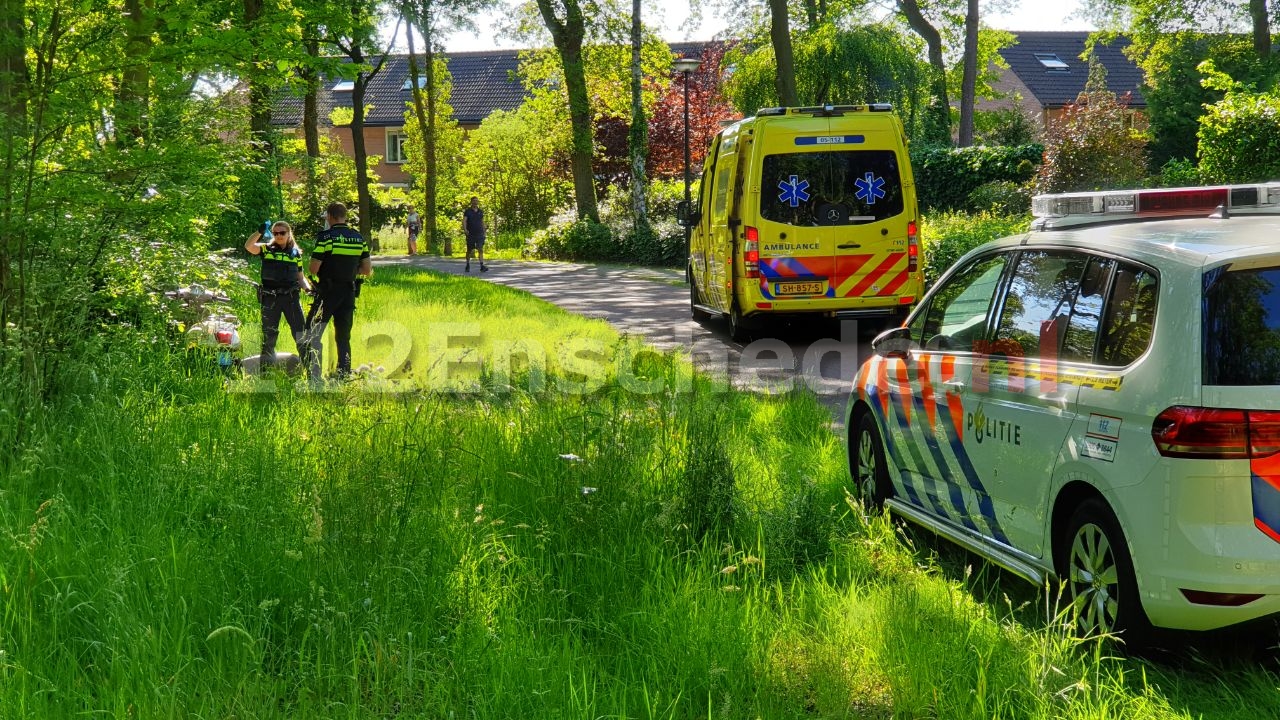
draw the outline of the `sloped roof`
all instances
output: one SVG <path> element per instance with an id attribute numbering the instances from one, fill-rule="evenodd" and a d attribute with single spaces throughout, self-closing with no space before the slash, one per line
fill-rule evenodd
<path id="1" fill-rule="evenodd" d="M 1088 62 L 1080 58 L 1090 33 L 1086 31 L 1040 31 L 1036 32 L 1013 32 L 1018 42 L 999 51 L 1013 73 L 1024 83 L 1043 107 L 1061 106 L 1075 101 L 1084 88 L 1088 77 Z M 1140 90 L 1144 73 L 1122 52 L 1131 44 L 1127 38 L 1121 37 L 1108 45 L 1096 44 L 1094 52 L 1107 71 L 1107 87 L 1119 95 L 1129 92 L 1133 94 L 1129 107 L 1141 108 L 1147 106 Z M 1054 56 L 1068 67 L 1051 70 L 1036 55 Z"/>
<path id="2" fill-rule="evenodd" d="M 446 53 L 445 57 L 452 83 L 450 102 L 457 122 L 466 125 L 478 124 L 496 110 L 513 110 L 528 96 L 518 77 L 519 54 L 524 50 L 490 50 L 485 51 Z M 383 67 L 366 86 L 365 104 L 374 106 L 364 122 L 369 126 L 399 127 L 403 124 L 406 103 L 411 102 L 411 93 L 407 88 L 409 69 L 407 55 L 389 56 Z M 322 78 L 317 100 L 321 126 L 330 127 L 329 114 L 334 107 L 351 107 L 351 92 L 334 92 L 337 78 Z M 301 126 L 303 111 L 303 96 L 291 92 L 280 95 L 273 110 L 273 124 L 279 127 Z M 669 45 L 676 56 L 691 56 L 699 54 L 712 42 L 677 42 Z"/>
<path id="3" fill-rule="evenodd" d="M 527 95 L 517 76 L 519 50 L 494 50 L 479 52 L 446 53 L 445 57 L 452 81 L 450 104 L 453 108 L 455 120 L 462 124 L 477 124 L 495 110 L 512 110 L 522 103 Z M 382 68 L 366 86 L 365 104 L 374 106 L 365 120 L 365 125 L 396 127 L 403 125 L 406 103 L 411 102 L 411 93 L 407 86 L 410 74 L 407 55 L 396 55 L 388 58 Z M 335 107 L 351 108 L 351 92 L 333 91 L 338 78 L 322 78 L 317 100 L 321 126 L 330 126 L 329 113 Z M 279 97 L 273 110 L 273 124 L 277 126 L 296 126 L 302 124 L 303 96 L 287 92 Z M 418 70 L 422 72 L 421 59 Z"/>

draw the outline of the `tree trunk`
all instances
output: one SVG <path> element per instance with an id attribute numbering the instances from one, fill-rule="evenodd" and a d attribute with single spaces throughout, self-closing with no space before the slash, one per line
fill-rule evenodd
<path id="1" fill-rule="evenodd" d="M 635 222 L 634 231 L 638 234 L 649 232 L 649 220 L 646 200 L 647 184 L 645 169 L 647 150 L 647 123 L 642 98 L 642 88 L 643 78 L 641 62 L 642 39 L 641 0 L 632 0 L 631 49 L 631 76 L 632 115 L 629 136 L 631 163 L 631 185 L 633 212 Z"/>
<path id="2" fill-rule="evenodd" d="M 1253 41 L 1255 52 L 1262 60 L 1269 60 L 1271 56 L 1271 38 L 1269 14 L 1266 0 L 1250 0 L 1250 11 L 1252 19 Z"/>
<path id="3" fill-rule="evenodd" d="M 974 117 L 976 86 L 979 24 L 979 0 L 969 0 L 965 24 L 965 35 L 961 97 L 960 120 L 958 134 L 958 146 L 965 147 L 972 145 L 974 140 Z"/>
<path id="4" fill-rule="evenodd" d="M 367 80 L 364 72 L 358 72 L 353 83 L 352 97 L 353 111 L 351 127 L 357 185 L 359 216 L 359 231 L 375 252 L 379 250 L 378 244 L 371 234 L 372 229 L 370 183 L 364 134 L 364 98 Z M 354 52 L 353 62 L 363 64 L 363 57 L 357 47 Z"/>
<path id="5" fill-rule="evenodd" d="M 437 109 L 439 89 L 436 80 L 433 38 L 424 32 L 426 75 L 426 124 L 423 128 L 425 150 L 425 191 L 424 228 L 429 246 L 434 249 L 438 243 L 437 213 L 439 185 L 438 180 L 438 154 L 437 133 L 438 113 Z"/>
<path id="6" fill-rule="evenodd" d="M 770 14 L 771 18 L 770 35 L 775 54 L 776 66 L 775 84 L 780 104 L 784 106 L 798 106 L 793 55 L 789 26 L 788 5 L 787 0 L 769 0 Z"/>
<path id="7" fill-rule="evenodd" d="M 150 56 L 154 5 L 153 0 L 125 0 L 125 24 L 126 38 L 124 67 L 116 100 L 114 117 L 117 146 L 130 147 L 145 139 L 150 91 Z"/>
<path id="8" fill-rule="evenodd" d="M 418 124 L 423 143 L 423 154 L 426 165 L 426 178 L 424 178 L 424 197 L 422 218 L 425 222 L 427 253 L 433 252 L 435 248 L 434 224 L 434 211 L 428 212 L 428 206 L 432 205 L 434 164 L 432 160 L 432 148 L 428 138 L 432 123 L 428 116 L 423 97 L 422 85 L 413 34 L 413 30 L 416 25 L 425 38 L 429 37 L 423 20 L 414 16 L 407 4 L 404 11 L 406 19 L 406 33 L 408 52 L 408 63 L 411 86 L 411 96 L 414 114 Z"/>
<path id="9" fill-rule="evenodd" d="M 950 144 L 950 115 L 949 102 L 946 84 L 946 69 L 943 53 L 942 39 L 938 31 L 921 12 L 917 0 L 898 0 L 898 7 L 903 13 L 910 27 L 926 42 L 929 62 L 933 70 L 932 92 L 934 97 L 934 103 L 929 110 L 930 133 L 926 140 L 942 144 Z"/>
<path id="10" fill-rule="evenodd" d="M 585 32 L 585 22 L 577 0 L 561 0 L 565 11 L 565 21 L 561 22 L 556 16 L 549 0 L 537 0 L 538 7 L 560 57 L 568 99 L 572 136 L 571 164 L 574 179 L 575 197 L 579 218 L 599 222 L 599 217 L 595 193 L 592 159 L 594 148 L 591 122 L 592 118 L 582 55 L 582 45 Z"/>
<path id="11" fill-rule="evenodd" d="M 272 92 L 269 85 L 262 76 L 257 67 L 261 60 L 261 41 L 257 39 L 267 34 L 258 25 L 263 13 L 263 0 L 243 0 L 245 27 L 252 39 L 251 68 L 247 79 L 248 83 L 250 107 L 250 127 L 253 145 L 260 159 L 270 157 L 272 151 L 270 136 L 272 112 Z"/>
<path id="12" fill-rule="evenodd" d="M 25 0 L 0 0 L 0 125 L 0 136 L 4 141 L 4 158 L 3 204 L 0 208 L 0 337 L 7 332 L 8 313 L 13 287 L 11 276 L 12 257 L 17 244 L 15 235 L 20 232 L 13 214 L 15 209 L 21 152 L 26 147 L 27 123 L 27 99 L 30 87 L 28 69 L 26 64 L 25 27 Z"/>
<path id="13" fill-rule="evenodd" d="M 307 91 L 304 98 L 303 121 L 304 137 L 307 157 L 317 160 L 320 156 L 318 105 L 319 78 L 315 67 L 319 60 L 318 29 L 310 28 L 306 31 L 310 36 L 305 42 L 306 51 L 311 65 L 304 69 L 303 76 L 306 83 Z"/>

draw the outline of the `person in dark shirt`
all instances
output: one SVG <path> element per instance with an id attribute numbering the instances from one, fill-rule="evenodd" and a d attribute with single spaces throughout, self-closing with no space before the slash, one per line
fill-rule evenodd
<path id="1" fill-rule="evenodd" d="M 489 270 L 484 261 L 485 228 L 483 211 L 478 204 L 478 197 L 472 196 L 470 200 L 470 206 L 464 210 L 463 219 L 463 229 L 466 236 L 467 248 L 465 271 L 470 272 L 470 262 L 473 252 L 477 253 L 481 272 Z"/>
<path id="2" fill-rule="evenodd" d="M 262 256 L 261 279 L 258 295 L 261 306 L 262 332 L 262 348 L 259 368 L 264 369 L 273 365 L 282 314 L 287 322 L 300 353 L 305 345 L 305 322 L 300 301 L 300 290 L 310 291 L 310 286 L 303 272 L 303 254 L 295 240 L 289 223 L 282 221 L 268 222 L 245 242 L 245 248 L 250 254 Z"/>
<path id="3" fill-rule="evenodd" d="M 320 376 L 321 339 L 329 321 L 334 323 L 337 352 L 337 376 L 344 379 L 350 375 L 352 358 L 350 339 L 358 290 L 357 279 L 372 276 L 369 246 L 359 232 L 347 226 L 347 208 L 341 203 L 336 202 L 329 205 L 326 212 L 327 228 L 319 233 L 316 247 L 312 253 L 309 268 L 310 273 L 318 278 L 316 285 L 316 299 L 311 308 L 308 319 L 309 355 L 307 359 L 313 381 Z"/>

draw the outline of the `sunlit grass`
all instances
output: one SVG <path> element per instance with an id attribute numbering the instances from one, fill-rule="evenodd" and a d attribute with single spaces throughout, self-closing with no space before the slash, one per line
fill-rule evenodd
<path id="1" fill-rule="evenodd" d="M 0 472 L 0 706 L 8 717 L 205 717 L 910 718 L 1090 718 L 1275 717 L 1280 706 L 1275 672 L 1241 664 L 1196 675 L 1109 656 L 1106 646 L 1079 643 L 1050 620 L 1053 609 L 1012 608 L 966 573 L 946 572 L 912 534 L 845 501 L 844 445 L 828 430 L 829 412 L 807 393 L 762 397 L 728 391 L 691 377 L 681 359 L 645 354 L 628 366 L 636 381 L 658 381 L 641 393 L 618 378 L 616 358 L 636 349 L 599 321 L 577 318 L 516 291 L 466 279 L 404 270 L 380 272 L 363 295 L 356 325 L 402 325 L 414 343 L 395 392 L 377 392 L 377 376 L 323 393 L 281 382 L 274 392 L 227 392 L 218 376 L 185 378 L 154 356 L 101 375 L 83 402 L 56 409 L 56 423 Z M 592 393 L 561 392 L 564 369 L 551 365 L 545 387 L 531 390 L 526 366 L 503 378 L 492 349 L 508 339 L 602 342 L 610 356 Z M 435 361 L 418 339 L 447 323 L 479 326 L 474 373 L 462 368 L 466 391 L 432 392 L 422 373 Z M 387 363 L 389 347 L 357 345 L 356 364 Z"/>

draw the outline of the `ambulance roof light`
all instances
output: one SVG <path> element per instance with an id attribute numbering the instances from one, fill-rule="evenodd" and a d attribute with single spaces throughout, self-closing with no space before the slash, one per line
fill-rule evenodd
<path id="1" fill-rule="evenodd" d="M 1206 217 L 1221 207 L 1228 213 L 1280 214 L 1280 181 L 1256 185 L 1208 186 L 1120 191 L 1107 191 L 1038 195 L 1032 199 L 1032 211 L 1037 229 L 1109 222 L 1120 220 L 1195 216 Z"/>
<path id="2" fill-rule="evenodd" d="M 757 117 L 772 116 L 777 116 L 786 114 L 787 108 L 783 107 L 772 107 L 770 108 L 761 108 L 756 112 Z"/>

